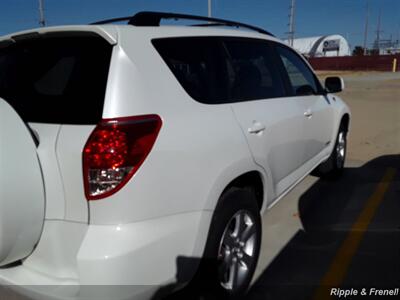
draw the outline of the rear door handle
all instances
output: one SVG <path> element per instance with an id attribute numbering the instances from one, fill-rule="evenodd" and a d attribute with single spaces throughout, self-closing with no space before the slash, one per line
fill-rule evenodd
<path id="1" fill-rule="evenodd" d="M 311 110 L 308 110 L 304 112 L 304 116 L 308 118 L 311 118 L 313 114 Z"/>
<path id="2" fill-rule="evenodd" d="M 252 123 L 254 124 L 249 128 L 248 127 L 248 132 L 251 134 L 257 134 L 264 131 L 266 129 L 265 125 L 261 124 L 263 123 L 257 122 L 256 121 Z"/>

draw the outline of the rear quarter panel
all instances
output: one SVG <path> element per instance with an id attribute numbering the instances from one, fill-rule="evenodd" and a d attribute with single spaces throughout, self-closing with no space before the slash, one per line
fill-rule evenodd
<path id="1" fill-rule="evenodd" d="M 252 170 L 262 171 L 253 161 L 244 137 L 229 105 L 207 105 L 196 102 L 188 96 L 152 45 L 150 39 L 141 31 L 135 31 L 121 28 L 119 34 L 120 43 L 114 48 L 103 118 L 109 118 L 150 114 L 157 114 L 162 118 L 163 124 L 153 149 L 133 178 L 117 193 L 105 199 L 90 201 L 90 223 L 95 224 L 113 224 L 134 222 L 168 215 L 201 210 L 213 210 L 219 197 L 227 185 L 238 176 Z"/>

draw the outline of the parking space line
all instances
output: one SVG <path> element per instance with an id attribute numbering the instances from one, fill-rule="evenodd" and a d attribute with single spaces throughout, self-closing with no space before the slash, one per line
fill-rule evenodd
<path id="1" fill-rule="evenodd" d="M 337 252 L 327 272 L 321 281 L 319 286 L 314 295 L 313 299 L 315 300 L 332 299 L 330 295 L 330 288 L 334 287 L 338 288 L 342 284 L 353 257 L 356 252 L 369 225 L 374 216 L 377 209 L 381 203 L 388 188 L 396 173 L 395 168 L 388 168 L 385 173 L 382 179 L 378 184 L 373 194 L 368 199 L 362 211 L 348 233 Z"/>

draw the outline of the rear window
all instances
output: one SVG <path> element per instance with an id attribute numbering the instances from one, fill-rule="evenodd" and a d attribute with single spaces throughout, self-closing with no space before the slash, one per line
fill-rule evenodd
<path id="1" fill-rule="evenodd" d="M 68 124 L 95 124 L 101 119 L 111 55 L 112 46 L 99 36 L 89 33 L 84 35 L 74 36 L 56 36 L 28 39 L 17 41 L 14 45 L 0 49 L 0 97 L 6 100 L 20 115 L 25 121 L 30 122 Z"/>

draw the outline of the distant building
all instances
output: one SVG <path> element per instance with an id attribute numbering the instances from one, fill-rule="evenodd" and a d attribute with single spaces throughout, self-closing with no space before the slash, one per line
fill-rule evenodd
<path id="1" fill-rule="evenodd" d="M 293 47 L 298 51 L 304 55 L 308 57 L 322 57 L 343 56 L 347 56 L 351 55 L 351 52 L 349 44 L 343 36 L 339 35 L 329 35 L 325 36 L 320 36 L 316 37 L 302 38 L 294 39 L 293 43 Z"/>

